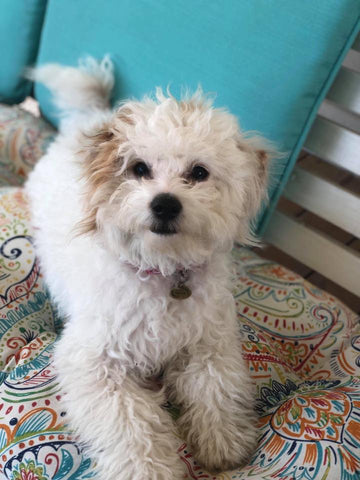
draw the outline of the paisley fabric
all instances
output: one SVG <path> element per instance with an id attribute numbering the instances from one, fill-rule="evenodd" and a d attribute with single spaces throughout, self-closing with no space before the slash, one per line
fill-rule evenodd
<path id="1" fill-rule="evenodd" d="M 244 347 L 244 355 L 248 362 L 250 372 L 257 385 L 257 399 L 256 408 L 260 415 L 258 448 L 251 460 L 250 465 L 237 472 L 233 472 L 228 478 L 319 480 L 334 479 L 355 480 L 360 478 L 360 318 L 331 295 L 315 287 L 299 276 L 279 265 L 259 258 L 246 249 L 235 249 L 234 259 L 238 269 L 245 264 L 244 271 L 236 276 L 234 289 L 240 326 L 247 337 Z"/>
<path id="2" fill-rule="evenodd" d="M 37 159 L 44 153 L 48 145 L 53 138 L 55 130 L 45 121 L 36 117 L 17 106 L 12 106 L 0 104 L 0 186 L 12 185 L 17 186 L 22 185 L 25 179 L 27 174 L 32 168 Z"/>
<path id="3" fill-rule="evenodd" d="M 187 467 L 188 479 L 228 480 L 233 479 L 356 480 L 360 479 L 360 331 L 359 318 L 339 301 L 278 264 L 261 259 L 248 249 L 237 247 L 233 252 L 235 270 L 234 289 L 240 329 L 244 336 L 244 355 L 257 388 L 255 407 L 259 413 L 259 441 L 257 450 L 246 467 L 214 476 L 207 473 L 195 462 L 185 444 L 179 444 L 179 454 Z M 83 454 L 73 434 L 65 424 L 61 403 L 61 396 L 52 362 L 54 347 L 61 323 L 46 291 L 35 255 L 27 206 L 21 189 L 8 187 L 0 190 L 0 478 L 15 480 L 79 480 L 94 477 L 93 462 Z"/>
<path id="4" fill-rule="evenodd" d="M 14 188 L 2 188 L 0 200 L 0 373 L 0 465 L 1 478 L 17 480 L 37 480 L 90 478 L 91 472 L 85 473 L 91 462 L 83 457 L 71 434 L 62 423 L 64 414 L 60 406 L 61 396 L 52 364 L 52 358 L 59 322 L 56 312 L 44 287 L 42 278 L 34 253 L 32 236 L 29 227 L 29 217 L 22 191 Z"/>
<path id="5" fill-rule="evenodd" d="M 339 301 L 278 264 L 261 259 L 249 250 L 238 247 L 233 250 L 234 268 L 234 289 L 240 329 L 244 335 L 243 353 L 257 388 L 255 407 L 259 414 L 259 441 L 257 449 L 246 468 L 213 476 L 207 473 L 195 462 L 185 444 L 179 444 L 179 454 L 187 467 L 188 479 L 228 480 L 233 479 L 360 480 L 360 319 Z M 9 187 L 0 189 L 0 478 L 15 480 L 80 480 L 94 477 L 93 462 L 83 454 L 73 434 L 65 424 L 61 403 L 61 396 L 52 362 L 54 346 L 62 324 L 46 290 L 35 255 L 27 205 L 21 189 Z M 53 138 L 54 130 L 47 123 L 16 107 L 0 105 L 0 185 L 21 185 L 28 172 Z"/>

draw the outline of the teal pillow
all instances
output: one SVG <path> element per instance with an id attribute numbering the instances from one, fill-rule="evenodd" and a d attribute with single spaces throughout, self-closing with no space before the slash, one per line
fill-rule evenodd
<path id="1" fill-rule="evenodd" d="M 247 130 L 256 130 L 276 143 L 280 150 L 287 153 L 287 158 L 275 166 L 270 195 L 270 207 L 258 218 L 258 232 L 262 231 L 286 181 L 318 107 L 359 28 L 360 0 L 226 0 L 136 0 L 91 0 L 64 0 L 49 3 L 39 53 L 39 63 L 56 62 L 75 65 L 81 55 L 90 54 L 99 58 L 110 52 L 116 67 L 116 85 L 114 100 L 134 96 L 139 97 L 154 90 L 155 86 L 170 86 L 175 95 L 185 86 L 195 89 L 200 82 L 206 92 L 217 92 L 216 106 L 226 106 L 237 115 L 243 128 Z M 37 86 L 36 93 L 44 115 L 55 124 L 58 120 L 45 87 Z"/>
<path id="2" fill-rule="evenodd" d="M 23 72 L 25 67 L 34 63 L 36 59 L 41 31 L 47 0 L 1 0 L 0 5 L 0 60 L 1 64 L 0 71 L 0 102 L 5 103 L 17 103 L 22 101 L 31 91 L 32 84 L 23 78 Z"/>

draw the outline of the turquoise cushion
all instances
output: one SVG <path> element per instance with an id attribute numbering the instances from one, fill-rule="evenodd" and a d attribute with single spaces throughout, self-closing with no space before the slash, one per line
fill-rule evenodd
<path id="1" fill-rule="evenodd" d="M 170 84 L 173 92 L 177 95 L 183 85 L 194 89 L 200 82 L 206 92 L 217 92 L 216 105 L 229 107 L 238 116 L 243 129 L 256 130 L 277 143 L 278 147 L 289 155 L 274 170 L 274 179 L 270 193 L 271 207 L 258 218 L 259 232 L 263 229 L 291 169 L 318 107 L 358 29 L 360 12 L 360 0 L 276 0 L 211 0 L 136 0 L 91 0 L 64 0 L 49 3 L 39 54 L 39 63 L 58 62 L 74 65 L 84 53 L 100 57 L 109 52 L 115 62 L 117 79 L 114 98 L 139 97 L 154 90 L 159 85 L 165 87 Z M 39 85 L 35 90 L 44 114 L 55 124 L 58 120 L 47 91 Z"/>
<path id="2" fill-rule="evenodd" d="M 35 62 L 38 49 L 40 34 L 46 7 L 47 0 L 1 0 L 0 5 L 0 59 L 1 63 L 0 86 L 0 102 L 7 103 L 14 103 L 21 102 L 31 91 L 32 84 L 24 79 L 22 75 L 25 67 Z"/>

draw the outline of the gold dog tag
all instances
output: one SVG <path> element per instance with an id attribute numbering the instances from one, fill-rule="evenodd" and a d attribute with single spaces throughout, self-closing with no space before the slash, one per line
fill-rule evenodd
<path id="1" fill-rule="evenodd" d="M 190 297 L 192 293 L 192 292 L 189 287 L 183 284 L 181 284 L 176 287 L 173 287 L 170 291 L 170 296 L 175 299 L 180 300 L 186 299 Z"/>

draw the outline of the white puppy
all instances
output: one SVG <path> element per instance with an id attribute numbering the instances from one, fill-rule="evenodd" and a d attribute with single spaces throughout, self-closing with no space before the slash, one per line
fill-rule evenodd
<path id="1" fill-rule="evenodd" d="M 26 186 L 31 203 L 38 255 L 51 293 L 68 320 L 57 347 L 55 359 L 70 421 L 96 461 L 100 480 L 179 480 L 184 478 L 184 466 L 176 451 L 180 443 L 177 431 L 185 438 L 199 463 L 211 471 L 224 470 L 243 464 L 255 449 L 257 436 L 252 385 L 243 359 L 231 287 L 228 255 L 236 238 L 245 243 L 250 242 L 249 224 L 265 195 L 268 155 L 260 141 L 248 138 L 240 131 L 235 117 L 224 110 L 216 109 L 198 92 L 179 101 L 157 90 L 156 100 L 128 101 L 112 112 L 107 105 L 113 82 L 111 66 L 105 58 L 100 64 L 89 58 L 79 69 L 50 65 L 34 70 L 32 75 L 51 89 L 59 106 L 66 112 L 58 137 L 32 172 Z M 166 397 L 181 407 L 181 414 L 176 426 L 163 406 Z M 149 379 L 161 375 L 164 388 L 154 390 Z"/>

